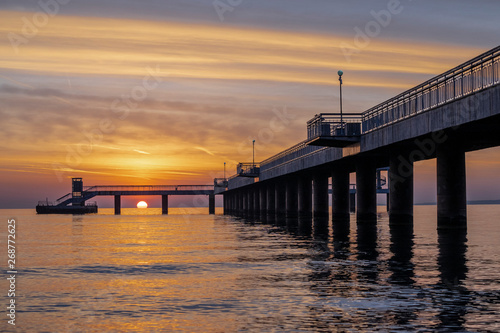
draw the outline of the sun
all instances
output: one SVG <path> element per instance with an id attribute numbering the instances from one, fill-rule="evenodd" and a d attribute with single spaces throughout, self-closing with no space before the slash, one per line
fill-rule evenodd
<path id="1" fill-rule="evenodd" d="M 148 208 L 148 204 L 144 201 L 141 201 L 137 203 L 137 208 Z"/>

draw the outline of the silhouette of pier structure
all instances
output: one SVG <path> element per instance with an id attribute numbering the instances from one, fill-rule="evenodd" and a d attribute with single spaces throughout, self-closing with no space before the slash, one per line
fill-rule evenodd
<path id="1" fill-rule="evenodd" d="M 315 115 L 307 124 L 307 139 L 259 163 L 240 163 L 234 176 L 227 178 L 216 178 L 213 185 L 99 186 L 83 187 L 80 179 L 73 183 L 73 192 L 59 198 L 55 204 L 41 202 L 38 206 L 63 207 L 82 207 L 93 197 L 106 195 L 115 197 L 115 213 L 120 214 L 121 195 L 162 195 L 162 213 L 168 214 L 168 195 L 209 195 L 209 214 L 215 212 L 215 195 L 223 195 L 224 214 L 259 216 L 329 218 L 330 205 L 334 221 L 346 221 L 355 208 L 357 221 L 374 220 L 377 215 L 377 193 L 385 193 L 388 197 L 388 208 L 391 225 L 411 225 L 413 221 L 413 170 L 415 162 L 435 158 L 437 162 L 437 207 L 438 229 L 466 228 L 467 209 L 465 153 L 500 145 L 500 46 L 491 50 L 361 113 L 323 113 Z M 350 184 L 350 173 L 356 174 L 356 185 Z"/>
<path id="2" fill-rule="evenodd" d="M 209 199 L 209 214 L 215 214 L 215 200 L 214 185 L 100 185 L 84 187 L 82 178 L 72 178 L 72 192 L 69 193 L 57 199 L 55 203 L 45 202 L 41 201 L 37 207 L 52 207 L 51 212 L 56 213 L 61 212 L 70 213 L 72 209 L 78 212 L 78 207 L 96 207 L 95 211 L 88 211 L 88 208 L 79 210 L 83 213 L 97 212 L 97 206 L 94 204 L 86 204 L 87 201 L 97 196 L 114 196 L 114 210 L 116 215 L 121 214 L 121 196 L 135 196 L 158 195 L 162 197 L 162 214 L 168 214 L 168 197 L 171 195 L 207 195 Z"/>
<path id="3" fill-rule="evenodd" d="M 227 187 L 223 193 L 225 213 L 250 216 L 273 215 L 280 217 L 303 217 L 328 218 L 330 205 L 334 221 L 348 219 L 352 209 L 353 195 L 350 180 L 350 173 L 356 173 L 356 214 L 358 221 L 377 219 L 377 191 L 381 189 L 378 169 L 388 168 L 389 215 L 391 225 L 413 224 L 413 170 L 415 161 L 437 158 L 437 205 L 438 229 L 465 228 L 467 213 L 465 152 L 500 146 L 500 46 L 489 51 L 359 114 L 349 113 L 345 114 L 324 113 L 316 115 L 307 123 L 307 139 L 259 163 L 238 165 L 238 173 L 227 180 Z M 331 206 L 329 202 L 329 178 L 332 185 Z"/>

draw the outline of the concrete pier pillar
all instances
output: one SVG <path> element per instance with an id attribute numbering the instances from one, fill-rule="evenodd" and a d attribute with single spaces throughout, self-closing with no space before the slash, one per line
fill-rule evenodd
<path id="1" fill-rule="evenodd" d="M 254 196 L 253 189 L 248 189 L 247 192 L 247 202 L 248 206 L 247 215 L 249 216 L 253 216 L 254 214 Z"/>
<path id="2" fill-rule="evenodd" d="M 209 197 L 209 214 L 214 215 L 215 213 L 215 194 L 210 194 Z"/>
<path id="3" fill-rule="evenodd" d="M 356 168 L 356 182 L 357 204 L 357 220 L 375 220 L 377 215 L 376 196 L 376 167 L 374 162 L 369 159 L 363 159 L 358 161 Z"/>
<path id="4" fill-rule="evenodd" d="M 284 186 L 281 186 L 277 184 L 275 187 L 275 207 L 276 215 L 280 217 L 285 217 L 286 215 L 286 191 Z"/>
<path id="5" fill-rule="evenodd" d="M 466 173 L 465 152 L 455 145 L 448 143 L 437 148 L 437 200 L 438 222 L 438 229 L 466 228 L 467 210 L 466 187 Z"/>
<path id="6" fill-rule="evenodd" d="M 313 195 L 314 201 L 313 214 L 314 218 L 330 217 L 329 216 L 328 189 L 328 175 L 325 173 L 319 172 L 313 175 Z"/>
<path id="7" fill-rule="evenodd" d="M 230 197 L 231 195 L 226 192 L 227 193 L 223 194 L 223 214 L 225 215 L 229 215 L 231 210 L 230 207 Z"/>
<path id="8" fill-rule="evenodd" d="M 167 215 L 168 213 L 168 195 L 162 195 L 162 214 Z"/>
<path id="9" fill-rule="evenodd" d="M 260 208 L 260 212 L 261 216 L 263 216 L 267 215 L 267 187 L 268 186 L 264 185 L 259 188 L 259 194 Z"/>
<path id="10" fill-rule="evenodd" d="M 390 194 L 389 197 L 389 218 L 390 224 L 404 224 L 413 223 L 414 188 L 413 165 L 412 159 L 406 158 L 407 154 L 403 154 L 397 155 L 395 154 L 390 156 L 389 183 Z"/>
<path id="11" fill-rule="evenodd" d="M 260 186 L 256 185 L 253 190 L 253 197 L 254 207 L 253 205 L 254 216 L 258 217 L 259 215 L 260 217 Z"/>
<path id="12" fill-rule="evenodd" d="M 355 213 L 356 211 L 356 193 L 354 192 L 350 192 L 349 195 L 349 207 L 350 213 Z"/>
<path id="13" fill-rule="evenodd" d="M 271 182 L 272 183 L 268 184 L 266 189 L 267 195 L 267 214 L 270 215 L 274 215 L 276 212 L 276 202 L 275 198 L 276 198 L 275 188 L 275 184 Z"/>
<path id="14" fill-rule="evenodd" d="M 241 215 L 247 215 L 248 213 L 248 191 L 246 190 L 241 190 L 242 200 L 242 206 Z"/>
<path id="15" fill-rule="evenodd" d="M 332 170 L 332 216 L 333 220 L 340 219 L 349 219 L 349 210 L 350 212 L 349 203 L 349 189 L 350 181 L 349 172 L 345 170 Z"/>
<path id="16" fill-rule="evenodd" d="M 121 213 L 121 196 L 119 195 L 115 195 L 114 198 L 114 211 L 115 215 L 120 215 Z"/>
<path id="17" fill-rule="evenodd" d="M 244 212 L 244 208 L 243 204 L 244 198 L 243 194 L 241 190 L 238 190 L 237 195 L 237 205 L 236 210 L 237 208 L 237 215 L 241 216 Z"/>
<path id="18" fill-rule="evenodd" d="M 298 179 L 298 213 L 299 217 L 307 218 L 312 217 L 312 179 L 307 176 L 300 176 Z"/>
<path id="19" fill-rule="evenodd" d="M 298 215 L 298 188 L 297 179 L 296 177 L 292 177 L 286 180 L 286 217 L 291 218 L 296 218 Z"/>

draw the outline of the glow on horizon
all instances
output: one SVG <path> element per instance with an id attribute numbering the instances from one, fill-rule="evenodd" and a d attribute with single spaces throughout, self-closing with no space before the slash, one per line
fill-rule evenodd
<path id="1" fill-rule="evenodd" d="M 342 69 L 346 74 L 344 99 L 346 110 L 360 112 L 392 96 L 450 68 L 484 51 L 475 47 L 439 44 L 431 42 L 381 39 L 353 57 L 353 62 L 347 62 L 339 48 L 341 42 L 352 42 L 352 37 L 333 33 L 299 33 L 292 31 L 210 24 L 57 15 L 16 54 L 8 42 L 0 43 L 1 60 L 0 93 L 3 106 L 0 110 L 0 118 L 8 124 L 0 133 L 0 182 L 10 184 L 15 180 L 26 185 L 56 182 L 55 171 L 61 171 L 64 179 L 80 175 L 90 184 L 133 184 L 210 183 L 214 177 L 222 177 L 222 166 L 226 161 L 228 174 L 232 174 L 236 163 L 248 161 L 251 156 L 251 138 L 256 138 L 263 129 L 268 129 L 275 108 L 287 107 L 294 117 L 282 130 L 273 132 L 272 141 L 257 140 L 257 160 L 262 160 L 281 150 L 305 139 L 305 122 L 316 113 L 337 111 L 337 70 Z M 109 110 L 114 100 L 130 93 L 131 89 L 141 83 L 146 73 L 145 66 L 158 66 L 162 83 L 133 109 L 125 120 L 120 120 Z M 85 141 L 85 134 L 97 128 L 101 120 L 113 116 L 115 130 L 92 143 L 89 154 L 73 156 Z M 23 12 L 2 10 L 0 14 L 0 33 L 6 34 L 17 29 Z"/>

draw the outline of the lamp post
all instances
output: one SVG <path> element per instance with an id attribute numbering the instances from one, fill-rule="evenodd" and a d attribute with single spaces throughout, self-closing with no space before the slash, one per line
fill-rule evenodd
<path id="1" fill-rule="evenodd" d="M 226 162 L 224 162 L 224 182 L 226 179 Z"/>
<path id="2" fill-rule="evenodd" d="M 253 140 L 253 160 L 252 165 L 254 169 L 255 166 L 255 140 Z"/>
<path id="3" fill-rule="evenodd" d="M 342 79 L 343 71 L 341 70 L 338 71 L 340 86 L 340 111 L 341 129 L 341 133 L 343 136 L 344 132 L 343 119 L 342 102 Z"/>

